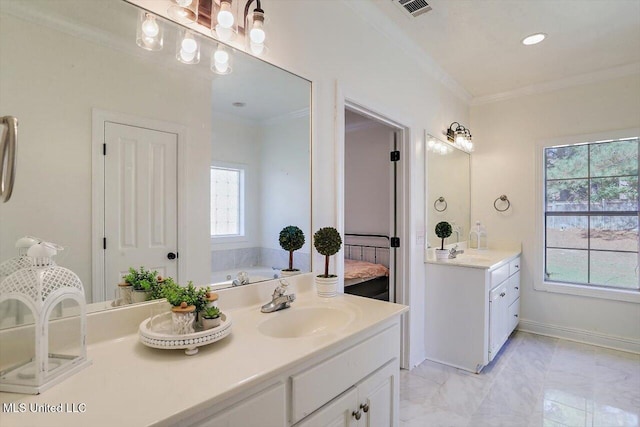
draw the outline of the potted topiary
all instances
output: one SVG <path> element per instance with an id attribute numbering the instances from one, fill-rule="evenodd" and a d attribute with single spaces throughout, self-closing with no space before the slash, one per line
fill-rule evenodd
<path id="1" fill-rule="evenodd" d="M 131 300 L 134 303 L 147 301 L 150 297 L 154 287 L 157 286 L 157 271 L 150 272 L 141 266 L 139 270 L 137 270 L 132 267 L 129 268 L 129 273 L 124 276 L 124 282 L 130 284 L 133 289 Z"/>
<path id="2" fill-rule="evenodd" d="M 281 269 L 282 276 L 289 276 L 298 274 L 300 270 L 296 268 L 293 268 L 293 254 L 295 250 L 302 248 L 305 242 L 305 237 L 303 231 L 298 227 L 290 225 L 282 229 L 279 235 L 279 241 L 280 245 L 284 250 L 289 252 L 289 265 L 287 269 Z"/>
<path id="3" fill-rule="evenodd" d="M 329 275 L 329 257 L 337 253 L 340 249 L 342 244 L 342 240 L 338 231 L 332 227 L 320 228 L 313 236 L 314 244 L 315 248 L 320 254 L 325 256 L 325 263 L 324 274 L 316 276 L 315 281 L 317 289 L 318 295 L 324 297 L 334 297 L 337 293 L 337 275 Z"/>
<path id="4" fill-rule="evenodd" d="M 214 306 L 208 306 L 203 309 L 200 313 L 202 320 L 202 326 L 203 330 L 207 330 L 216 327 L 220 326 L 221 322 L 220 314 L 221 314 L 220 310 Z"/>
<path id="5" fill-rule="evenodd" d="M 444 240 L 449 237 L 452 233 L 452 227 L 447 221 L 443 221 L 436 224 L 435 228 L 435 232 L 437 236 L 441 239 L 441 248 L 435 250 L 436 255 L 436 259 L 447 259 L 449 255 L 449 251 L 444 248 Z"/>

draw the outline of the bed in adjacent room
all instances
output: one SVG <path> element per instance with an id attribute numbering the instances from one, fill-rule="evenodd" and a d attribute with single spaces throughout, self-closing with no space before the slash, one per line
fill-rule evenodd
<path id="1" fill-rule="evenodd" d="M 389 301 L 389 276 L 390 248 L 388 236 L 379 234 L 369 234 L 345 233 L 345 293 Z"/>

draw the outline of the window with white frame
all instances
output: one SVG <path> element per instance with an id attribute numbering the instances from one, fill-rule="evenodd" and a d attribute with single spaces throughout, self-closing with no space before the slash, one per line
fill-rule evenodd
<path id="1" fill-rule="evenodd" d="M 585 285 L 593 287 L 632 290 L 640 289 L 638 270 L 639 260 L 639 205 L 638 192 L 639 138 L 630 138 L 547 147 L 544 152 L 544 281 L 553 283 Z"/>
<path id="2" fill-rule="evenodd" d="M 244 235 L 244 169 L 240 168 L 212 166 L 210 178 L 211 180 L 211 235 L 213 238 L 220 237 L 238 237 Z"/>

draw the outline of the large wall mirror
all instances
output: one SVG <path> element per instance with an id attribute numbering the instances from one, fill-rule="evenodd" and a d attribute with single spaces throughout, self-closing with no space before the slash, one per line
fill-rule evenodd
<path id="1" fill-rule="evenodd" d="M 441 221 L 448 221 L 452 226 L 453 232 L 451 236 L 445 240 L 445 244 L 467 241 L 470 228 L 470 154 L 457 148 L 451 144 L 426 133 L 426 150 L 427 180 L 426 203 L 425 211 L 427 215 L 426 223 L 427 227 L 426 239 L 428 247 L 439 247 L 442 240 L 435 235 L 435 225 Z"/>
<path id="2" fill-rule="evenodd" d="M 310 272 L 311 205 L 310 194 L 310 81 L 195 33 L 191 35 L 200 49 L 184 58 L 198 64 L 180 63 L 176 46 L 184 28 L 160 18 L 156 21 L 163 36 L 163 48 L 157 52 L 139 48 L 135 42 L 140 9 L 121 0 L 3 0 L 0 4 L 0 51 L 3 59 L 0 77 L 0 116 L 11 115 L 19 119 L 17 178 L 11 201 L 0 205 L 0 262 L 16 256 L 15 241 L 26 234 L 64 246 L 55 262 L 76 272 L 84 284 L 88 301 L 106 306 L 113 299 L 117 283 L 129 267 L 145 267 L 175 278 L 182 284 L 228 286 L 245 270 L 251 282 L 276 278 L 288 264 L 288 254 L 278 244 L 279 231 L 292 224 L 304 231 L 307 243 L 295 253 L 295 268 Z M 230 55 L 229 66 L 212 73 L 212 55 L 221 47 Z"/>

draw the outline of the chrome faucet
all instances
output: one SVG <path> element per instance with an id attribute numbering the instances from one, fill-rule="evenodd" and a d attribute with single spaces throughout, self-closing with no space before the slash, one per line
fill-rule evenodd
<path id="1" fill-rule="evenodd" d="M 457 255 L 464 253 L 464 250 L 458 250 L 458 246 L 457 244 L 452 248 L 450 249 L 448 258 L 451 259 L 455 259 Z"/>
<path id="2" fill-rule="evenodd" d="M 232 285 L 234 287 L 248 284 L 249 282 L 249 274 L 243 271 L 241 271 L 237 274 L 236 279 L 233 280 Z"/>
<path id="3" fill-rule="evenodd" d="M 261 312 L 266 313 L 270 313 L 284 309 L 290 307 L 290 303 L 295 300 L 295 294 L 286 294 L 287 288 L 289 284 L 285 279 L 281 279 L 279 284 L 274 291 L 272 295 L 272 301 L 269 302 L 261 307 Z"/>

